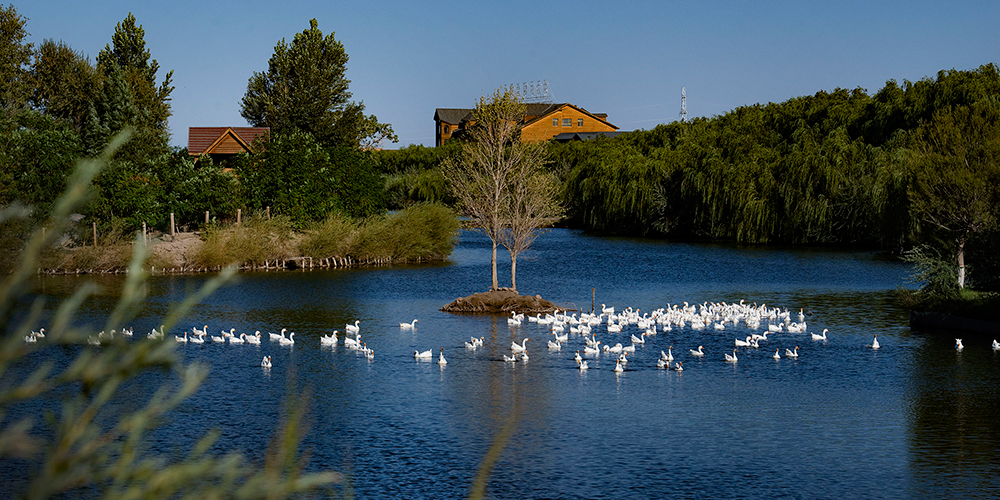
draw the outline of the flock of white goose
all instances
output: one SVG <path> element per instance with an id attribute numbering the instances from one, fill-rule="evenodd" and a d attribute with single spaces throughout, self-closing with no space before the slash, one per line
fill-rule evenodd
<path id="1" fill-rule="evenodd" d="M 517 331 L 525 322 L 538 324 L 546 328 L 553 337 L 546 346 L 550 352 L 560 352 L 570 341 L 570 336 L 582 340 L 582 351 L 577 349 L 574 359 L 578 369 L 584 371 L 589 369 L 587 358 L 596 358 L 602 355 L 616 356 L 614 372 L 624 372 L 630 356 L 652 336 L 677 329 L 727 331 L 743 324 L 748 330 L 759 331 L 742 339 L 734 337 L 732 353 L 723 352 L 723 360 L 729 363 L 739 363 L 739 348 L 759 349 L 761 344 L 783 333 L 803 333 L 807 331 L 804 313 L 800 309 L 795 322 L 789 310 L 746 304 L 741 300 L 739 304 L 712 303 L 672 305 L 642 314 L 630 307 L 616 314 L 615 308 L 602 305 L 600 313 L 564 314 L 560 313 L 531 316 L 514 313 L 506 320 L 512 331 Z M 222 330 L 218 336 L 209 334 L 208 325 L 174 336 L 176 342 L 187 344 L 205 344 L 208 336 L 211 343 L 237 345 L 261 345 L 261 331 L 236 334 L 236 329 Z M 374 360 L 374 350 L 361 340 L 359 320 L 345 326 L 343 344 L 348 349 L 360 351 L 368 360 Z M 508 363 L 527 362 L 529 358 L 527 343 L 530 339 L 526 337 L 520 343 L 511 342 L 510 355 L 502 354 L 502 360 Z M 683 362 L 676 359 L 671 345 L 666 351 L 661 350 L 655 366 L 661 369 L 684 371 Z M 131 338 L 135 333 L 129 328 L 89 337 L 88 342 L 93 345 L 113 341 L 116 334 L 121 338 Z M 295 333 L 283 328 L 279 333 L 269 333 L 269 339 L 287 347 L 295 344 Z M 786 348 L 783 357 L 778 347 L 771 357 L 776 360 L 799 357 L 799 345 L 793 348 Z M 337 329 L 331 334 L 320 337 L 320 346 L 337 346 L 340 340 Z M 473 352 L 485 345 L 485 337 L 472 337 L 463 347 Z M 434 360 L 433 348 L 424 351 L 414 350 L 414 359 L 422 361 Z M 25 343 L 35 343 L 46 335 L 43 328 L 24 337 Z M 707 355 L 702 344 L 695 349 L 687 349 L 690 357 L 703 358 Z M 154 329 L 146 335 L 150 339 L 164 339 L 164 328 L 161 324 L 160 330 Z M 824 329 L 821 334 L 810 333 L 812 341 L 827 341 L 829 330 Z M 443 367 L 448 364 L 443 347 L 439 347 L 437 363 Z M 415 330 L 418 319 L 408 323 L 399 323 L 400 330 Z M 260 363 L 262 368 L 272 368 L 271 356 L 265 356 Z M 634 326 L 637 334 L 632 333 L 623 345 L 624 331 Z M 877 350 L 881 347 L 876 334 L 869 348 Z M 964 350 L 962 339 L 956 338 L 956 350 Z M 992 349 L 1000 352 L 1000 342 L 993 340 Z M 597 339 L 597 332 L 607 336 L 603 341 Z"/>

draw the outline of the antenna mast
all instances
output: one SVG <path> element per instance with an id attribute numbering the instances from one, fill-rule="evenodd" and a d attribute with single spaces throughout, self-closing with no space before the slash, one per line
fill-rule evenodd
<path id="1" fill-rule="evenodd" d="M 682 87 L 681 100 L 681 107 L 679 116 L 681 117 L 678 119 L 682 122 L 686 122 L 688 113 L 686 103 L 686 87 Z"/>

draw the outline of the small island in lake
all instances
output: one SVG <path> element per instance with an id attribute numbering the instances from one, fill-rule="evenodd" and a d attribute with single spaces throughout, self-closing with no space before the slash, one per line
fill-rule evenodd
<path id="1" fill-rule="evenodd" d="M 538 295 L 519 295 L 516 290 L 508 288 L 499 288 L 487 292 L 475 293 L 469 296 L 459 298 L 440 309 L 445 312 L 496 314 L 508 314 L 512 312 L 537 314 L 544 313 L 551 313 L 558 309 L 564 310 Z"/>

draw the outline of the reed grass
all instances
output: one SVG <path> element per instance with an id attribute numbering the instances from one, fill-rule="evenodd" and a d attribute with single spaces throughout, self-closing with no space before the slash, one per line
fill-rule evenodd
<path id="1" fill-rule="evenodd" d="M 295 255 L 294 235 L 291 219 L 285 216 L 276 216 L 269 219 L 262 213 L 258 212 L 245 219 L 239 224 L 233 224 L 210 226 L 203 234 L 203 244 L 194 256 L 194 265 L 206 268 L 213 268 L 235 264 L 239 266 L 262 265 L 268 260 L 286 259 Z"/>
<path id="2" fill-rule="evenodd" d="M 416 204 L 394 213 L 368 218 L 361 221 L 354 221 L 339 215 L 331 217 L 308 230 L 300 243 L 300 252 L 315 259 L 336 258 L 340 259 L 349 257 L 358 262 L 374 262 L 393 263 L 446 258 L 451 252 L 459 223 L 453 211 L 443 205 L 435 203 Z"/>

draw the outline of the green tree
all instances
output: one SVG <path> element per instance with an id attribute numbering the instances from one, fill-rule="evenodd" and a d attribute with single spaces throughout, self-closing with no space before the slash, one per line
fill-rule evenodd
<path id="1" fill-rule="evenodd" d="M 276 44 L 266 72 L 253 74 L 249 80 L 246 93 L 241 101 L 241 114 L 253 126 L 270 127 L 273 133 L 280 134 L 297 130 L 311 133 L 323 146 L 347 146 L 366 149 L 374 148 L 383 140 L 398 141 L 389 124 L 380 124 L 374 115 L 364 115 L 364 103 L 351 101 L 350 82 L 345 75 L 348 56 L 341 42 L 337 41 L 332 33 L 326 36 L 319 30 L 316 19 L 311 19 L 309 29 L 295 35 L 290 45 L 283 39 Z"/>
<path id="2" fill-rule="evenodd" d="M 910 203 L 913 216 L 954 240 L 958 267 L 958 287 L 965 288 L 965 246 L 970 237 L 994 230 L 997 226 L 1000 201 L 1000 101 L 994 98 L 980 101 L 970 106 L 947 107 L 937 112 L 932 119 L 914 134 L 914 154 L 911 158 L 913 173 L 910 185 Z"/>
<path id="3" fill-rule="evenodd" d="M 31 72 L 35 87 L 32 96 L 32 103 L 35 108 L 49 115 L 69 121 L 75 130 L 80 131 L 87 119 L 90 108 L 100 94 L 102 77 L 98 74 L 96 69 L 82 53 L 77 53 L 64 43 L 46 39 L 39 48 Z"/>
<path id="4" fill-rule="evenodd" d="M 155 59 L 150 59 L 151 55 L 144 41 L 144 30 L 141 25 L 136 25 L 136 18 L 130 13 L 123 21 L 117 24 L 111 42 L 98 55 L 97 62 L 104 72 L 115 71 L 114 67 L 121 71 L 125 83 L 137 112 L 135 125 L 140 128 L 147 128 L 160 133 L 166 138 L 168 119 L 171 115 L 170 96 L 174 88 L 171 84 L 173 72 L 169 70 L 158 87 L 156 81 L 159 65 Z"/>
<path id="5" fill-rule="evenodd" d="M 30 34 L 24 29 L 28 19 L 18 14 L 13 5 L 4 7 L 0 3 L 0 108 L 10 113 L 24 107 L 30 98 L 32 85 L 30 81 L 28 69 L 33 52 L 33 44 L 25 42 L 25 38 Z"/>

